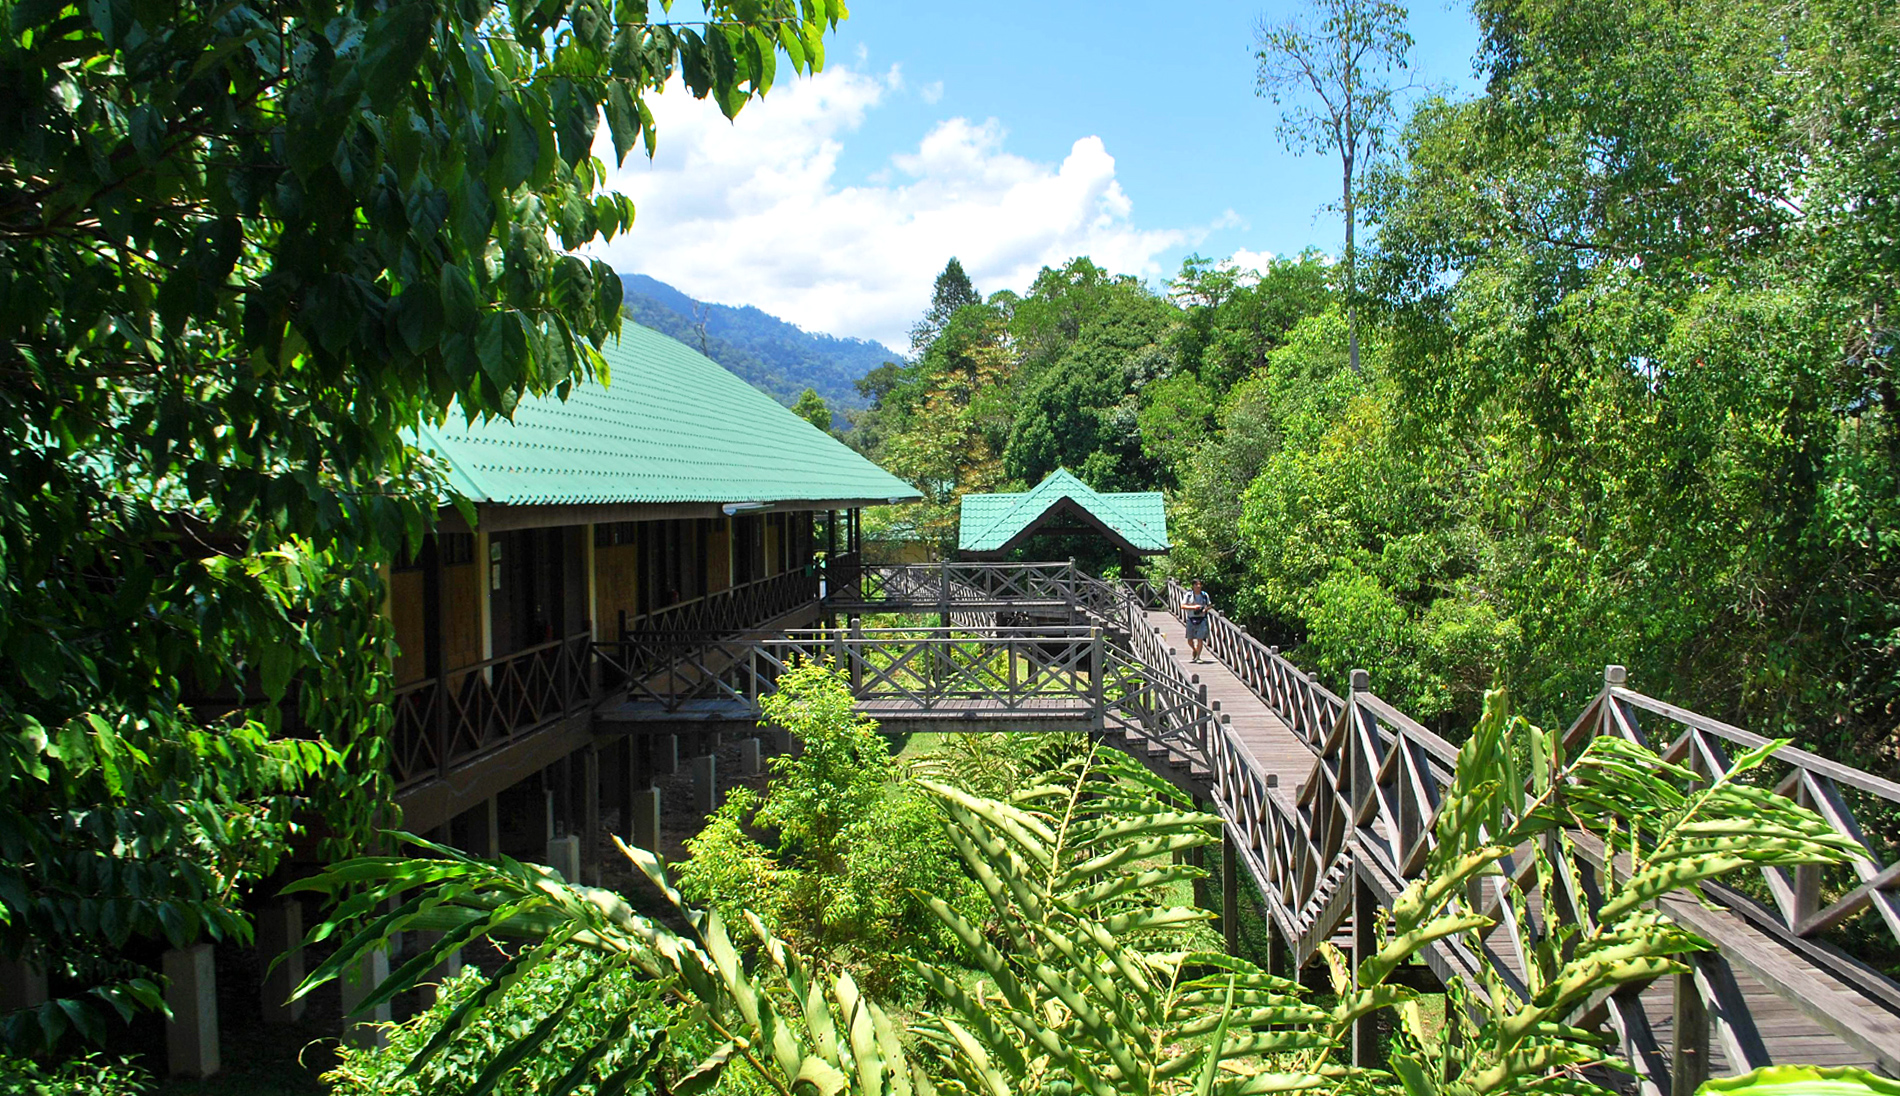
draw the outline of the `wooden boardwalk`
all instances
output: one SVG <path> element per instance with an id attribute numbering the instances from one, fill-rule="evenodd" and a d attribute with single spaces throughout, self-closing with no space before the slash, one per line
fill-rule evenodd
<path id="1" fill-rule="evenodd" d="M 1208 699 L 1229 719 L 1233 735 L 1245 745 L 1257 767 L 1275 786 L 1272 792 L 1290 805 L 1312 772 L 1316 757 L 1279 716 L 1208 649 L 1201 664 L 1190 664 L 1184 625 L 1166 610 L 1149 610 L 1146 617 L 1180 667 L 1206 686 Z M 1830 1030 L 1791 1001 L 1768 988 L 1738 960 L 1732 972 L 1768 1058 L 1776 1062 L 1879 1068 L 1888 1064 L 1880 1056 Z M 1663 1048 L 1674 1046 L 1675 1003 L 1673 979 L 1660 979 L 1641 994 L 1645 1016 Z M 1717 1076 L 1746 1071 L 1746 1062 L 1738 1062 L 1717 1032 L 1712 1032 L 1708 1043 L 1711 1072 Z M 1493 956 L 1507 967 L 1516 968 L 1509 955 Z M 1350 941 L 1350 926 L 1342 926 L 1338 939 Z"/>
<path id="2" fill-rule="evenodd" d="M 1166 610 L 1150 610 L 1145 614 L 1151 626 L 1155 627 L 1182 670 L 1206 686 L 1208 700 L 1230 722 L 1232 734 L 1246 747 L 1257 769 L 1268 778 L 1275 794 L 1291 806 L 1301 784 L 1309 778 L 1316 757 L 1284 722 L 1227 667 L 1213 658 L 1212 651 L 1205 651 L 1203 664 L 1190 664 L 1184 625 Z"/>

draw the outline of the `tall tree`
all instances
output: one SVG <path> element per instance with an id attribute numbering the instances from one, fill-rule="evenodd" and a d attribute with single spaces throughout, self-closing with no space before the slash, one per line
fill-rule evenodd
<path id="1" fill-rule="evenodd" d="M 443 487 L 404 433 L 425 418 L 508 415 L 526 393 L 566 392 L 620 325 L 621 281 L 608 266 L 563 252 L 631 225 L 631 201 L 602 189 L 608 169 L 592 152 L 603 114 L 617 160 L 655 139 L 645 97 L 675 78 L 731 115 L 771 85 L 780 52 L 798 72 L 822 64 L 823 34 L 844 12 L 833 0 L 714 0 L 701 23 L 648 24 L 644 4 L 253 0 L 211 5 L 182 0 L 0 0 L 0 87 L 8 88 L 0 128 L 0 957 L 37 964 L 68 997 L 3 1019 L 8 1040 L 58 1038 L 69 1023 L 103 1038 L 102 1012 L 160 1003 L 149 971 L 122 950 L 136 936 L 184 945 L 205 933 L 244 936 L 243 901 L 285 848 L 298 808 L 325 808 L 335 843 L 352 849 L 388 819 L 382 733 L 388 719 L 388 644 L 378 567 L 433 522 Z"/>
<path id="2" fill-rule="evenodd" d="M 1307 14 L 1277 23 L 1261 19 L 1256 28 L 1257 92 L 1284 108 L 1277 132 L 1288 150 L 1325 149 L 1337 154 L 1341 169 L 1341 205 L 1345 226 L 1344 269 L 1351 367 L 1360 370 L 1356 270 L 1356 189 L 1365 166 L 1384 146 L 1395 120 L 1396 97 L 1404 86 L 1395 82 L 1395 73 L 1404 70 L 1413 41 L 1406 29 L 1407 8 L 1390 0 L 1312 0 Z"/>
<path id="3" fill-rule="evenodd" d="M 911 342 L 911 359 L 918 360 L 947 326 L 958 310 L 967 305 L 982 303 L 982 297 L 957 258 L 952 257 L 937 277 L 934 286 L 931 304 L 925 314 L 913 328 Z"/>
<path id="4" fill-rule="evenodd" d="M 807 387 L 801 394 L 791 410 L 821 430 L 830 432 L 833 421 L 833 412 L 822 397 L 813 388 Z"/>

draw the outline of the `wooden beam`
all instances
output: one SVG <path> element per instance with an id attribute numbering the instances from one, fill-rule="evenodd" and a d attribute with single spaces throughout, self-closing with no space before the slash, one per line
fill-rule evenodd
<path id="1" fill-rule="evenodd" d="M 661 503 L 510 505 L 486 502 L 477 505 L 477 527 L 490 532 L 586 524 L 725 517 L 723 505 L 738 502 L 763 502 L 762 506 L 746 509 L 747 514 L 855 509 L 868 505 L 888 505 L 888 498 L 869 499 L 779 500 L 723 500 Z M 467 528 L 456 510 L 446 508 L 441 519 L 461 529 Z"/>

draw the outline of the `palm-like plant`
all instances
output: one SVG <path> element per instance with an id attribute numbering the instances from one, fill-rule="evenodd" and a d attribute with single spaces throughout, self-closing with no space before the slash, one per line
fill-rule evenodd
<path id="1" fill-rule="evenodd" d="M 1587 1078 L 1592 1066 L 1628 1067 L 1606 1050 L 1602 1035 L 1575 1025 L 1587 1007 L 1614 992 L 1690 970 L 1680 957 L 1712 947 L 1659 909 L 1659 901 L 1739 870 L 1846 862 L 1862 850 L 1815 813 L 1746 780 L 1783 742 L 1771 742 L 1736 759 L 1724 774 L 1709 782 L 1620 737 L 1594 737 L 1573 759 L 1564 759 L 1560 735 L 1506 715 L 1504 696 L 1488 695 L 1483 719 L 1463 748 L 1435 828 L 1436 844 L 1424 873 L 1395 900 L 1382 947 L 1352 973 L 1360 993 L 1381 988 L 1394 969 L 1430 945 L 1450 949 L 1474 974 L 1449 986 L 1446 1029 L 1427 1034 L 1415 1008 L 1406 1008 L 1392 1060 L 1398 1083 L 1411 1096 L 1473 1096 L 1537 1086 L 1540 1091 L 1608 1094 Z M 1501 966 L 1485 943 L 1498 932 L 1509 934 L 1514 963 Z"/>
<path id="2" fill-rule="evenodd" d="M 1657 900 L 1738 869 L 1845 861 L 1857 848 L 1814 813 L 1744 780 L 1778 744 L 1749 753 L 1711 784 L 1621 739 L 1597 738 L 1566 762 L 1556 735 L 1509 716 L 1503 693 L 1494 693 L 1464 749 L 1435 826 L 1436 845 L 1423 875 L 1404 889 L 1388 913 L 1376 952 L 1354 966 L 1328 947 L 1334 993 L 1328 1008 L 1301 999 L 1298 988 L 1228 956 L 1143 951 L 1127 933 L 1192 919 L 1194 912 L 1113 910 L 1173 876 L 1168 869 L 1133 870 L 1131 860 L 1193 843 L 1153 801 L 1162 785 L 1131 762 L 1106 765 L 1125 787 L 1147 782 L 1145 799 L 1103 790 L 1103 822 L 1068 820 L 1094 774 L 1082 771 L 1066 799 L 1057 780 L 1002 805 L 940 787 L 966 862 L 990 894 L 1012 953 L 1007 955 L 958 928 L 981 958 L 986 981 L 967 991 L 945 970 L 933 976 L 955 1010 L 930 1032 L 962 1089 L 994 1096 L 1026 1091 L 1264 1093 L 1338 1087 L 1421 1096 L 1471 1096 L 1512 1090 L 1609 1094 L 1587 1079 L 1591 1069 L 1620 1067 L 1599 1033 L 1578 1025 L 1582 1012 L 1609 992 L 1689 969 L 1678 957 L 1710 946 L 1656 909 Z M 1471 974 L 1448 987 L 1446 1024 L 1435 1033 L 1423 1022 L 1416 991 L 1389 979 L 1428 949 L 1442 949 Z M 1402 1021 L 1387 1070 L 1341 1068 L 1334 1060 L 1357 1021 L 1384 1009 L 1398 1009 Z M 1148 817 L 1154 829 L 1095 862 L 1065 857 L 1066 849 L 1141 823 L 1111 818 L 1119 806 Z M 1485 944 L 1499 930 L 1515 934 L 1516 967 L 1500 966 Z"/>
<path id="3" fill-rule="evenodd" d="M 654 982 L 678 1001 L 682 1014 L 663 1028 L 635 1031 L 633 1010 L 575 1051 L 570 1070 L 543 1091 L 558 1096 L 589 1084 L 598 1096 L 653 1089 L 684 1096 L 708 1090 L 734 1060 L 744 1062 L 771 1089 L 786 1094 L 901 1096 L 930 1091 L 928 1079 L 914 1074 L 887 1012 L 860 992 L 848 971 L 819 972 L 747 914 L 750 961 L 717 913 L 689 908 L 653 854 L 621 844 L 620 848 L 666 898 L 680 930 L 637 911 L 614 892 L 566 884 L 553 870 L 512 860 L 483 861 L 413 837 L 403 838 L 435 854 L 433 859 L 360 858 L 294 885 L 294 889 L 351 894 L 310 938 L 322 940 L 343 924 L 360 925 L 300 987 L 300 994 L 343 975 L 368 951 L 387 946 L 392 933 L 422 930 L 440 935 L 370 992 L 357 1011 L 369 1010 L 416 986 L 453 951 L 488 935 L 510 938 L 519 949 L 474 992 L 461 999 L 408 1064 L 406 1074 L 416 1074 L 468 1032 L 527 972 L 580 950 L 596 960 L 588 976 L 565 984 L 542 1004 L 538 1022 L 508 1040 L 485 1040 L 488 1062 L 462 1096 L 492 1092 L 505 1076 L 558 1032 L 564 1019 L 601 980 L 617 975 Z M 681 1061 L 671 1033 L 682 1029 L 714 1032 L 712 1052 Z"/>
<path id="4" fill-rule="evenodd" d="M 780 1093 L 983 1093 L 1193 1093 L 1237 1096 L 1322 1088 L 1426 1096 L 1470 1096 L 1512 1090 L 1600 1093 L 1585 1071 L 1615 1064 L 1601 1036 L 1581 1025 L 1583 1010 L 1609 992 L 1687 969 L 1678 957 L 1708 945 L 1655 909 L 1658 900 L 1741 868 L 1839 862 L 1856 849 L 1809 810 L 1742 781 L 1774 748 L 1749 753 L 1712 784 L 1621 740 L 1597 739 L 1566 761 L 1557 736 L 1506 716 L 1502 695 L 1492 696 L 1442 802 L 1427 870 L 1392 904 L 1376 952 L 1352 967 L 1332 952 L 1335 995 L 1323 1004 L 1244 961 L 1196 945 L 1208 914 L 1169 902 L 1167 893 L 1200 873 L 1175 856 L 1214 842 L 1218 821 L 1124 754 L 1096 745 L 1002 801 L 924 780 L 946 814 L 952 840 L 995 914 L 981 926 L 939 899 L 930 908 L 975 959 L 976 969 L 918 961 L 914 966 L 946 1007 L 902 1032 L 845 971 L 819 971 L 748 913 L 749 947 L 740 948 L 716 913 L 688 909 L 654 856 L 621 846 L 673 906 L 665 922 L 636 911 L 615 893 L 568 885 L 551 871 L 505 859 L 491 864 L 417 840 L 435 859 L 368 858 L 341 864 L 299 887 L 350 895 L 314 938 L 359 925 L 302 990 L 337 976 L 396 932 L 431 929 L 442 935 L 367 997 L 367 1009 L 413 987 L 451 951 L 490 934 L 517 938 L 522 948 L 478 990 L 459 1001 L 407 1068 L 415 1072 L 465 1032 L 527 971 L 578 948 L 596 955 L 598 972 L 651 981 L 719 1045 L 684 1058 L 665 1030 L 633 1030 L 633 1016 L 586 1042 L 552 1093 L 588 1084 L 612 1094 L 641 1081 L 677 1094 L 705 1089 L 732 1060 L 742 1062 Z M 510 1040 L 482 1042 L 489 1060 L 472 1092 L 486 1092 L 553 1034 L 592 982 L 580 978 L 544 1003 L 539 1022 Z M 1431 948 L 1470 972 L 1451 988 L 1444 1032 L 1421 1024 L 1414 990 L 1392 983 L 1393 973 Z M 1346 1067 L 1336 1059 L 1355 1021 L 1392 1007 L 1403 1017 L 1387 1071 Z M 1517 963 L 1501 967 L 1485 945 L 1500 930 L 1515 934 Z"/>
<path id="5" fill-rule="evenodd" d="M 944 783 L 924 782 L 943 803 L 954 842 L 994 907 L 996 931 L 988 936 L 942 903 L 932 906 L 977 959 L 982 975 L 972 986 L 960 970 L 937 964 L 917 964 L 950 1010 L 916 1029 L 936 1051 L 949 1089 L 999 1096 L 1015 1092 L 1158 1093 L 1207 1088 L 1223 1059 L 1323 1046 L 1325 1011 L 1300 1000 L 1296 984 L 1266 975 L 1243 960 L 1192 945 L 1209 914 L 1166 903 L 1165 894 L 1203 872 L 1175 861 L 1177 855 L 1215 842 L 1219 819 L 1195 811 L 1182 794 L 1125 755 L 1098 745 L 1003 801 L 981 798 Z"/>

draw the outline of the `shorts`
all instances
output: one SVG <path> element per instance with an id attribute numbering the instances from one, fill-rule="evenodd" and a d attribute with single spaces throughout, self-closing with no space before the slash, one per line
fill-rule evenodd
<path id="1" fill-rule="evenodd" d="M 1207 640 L 1209 623 L 1205 616 L 1198 619 L 1190 617 L 1184 621 L 1187 639 L 1203 641 Z"/>

